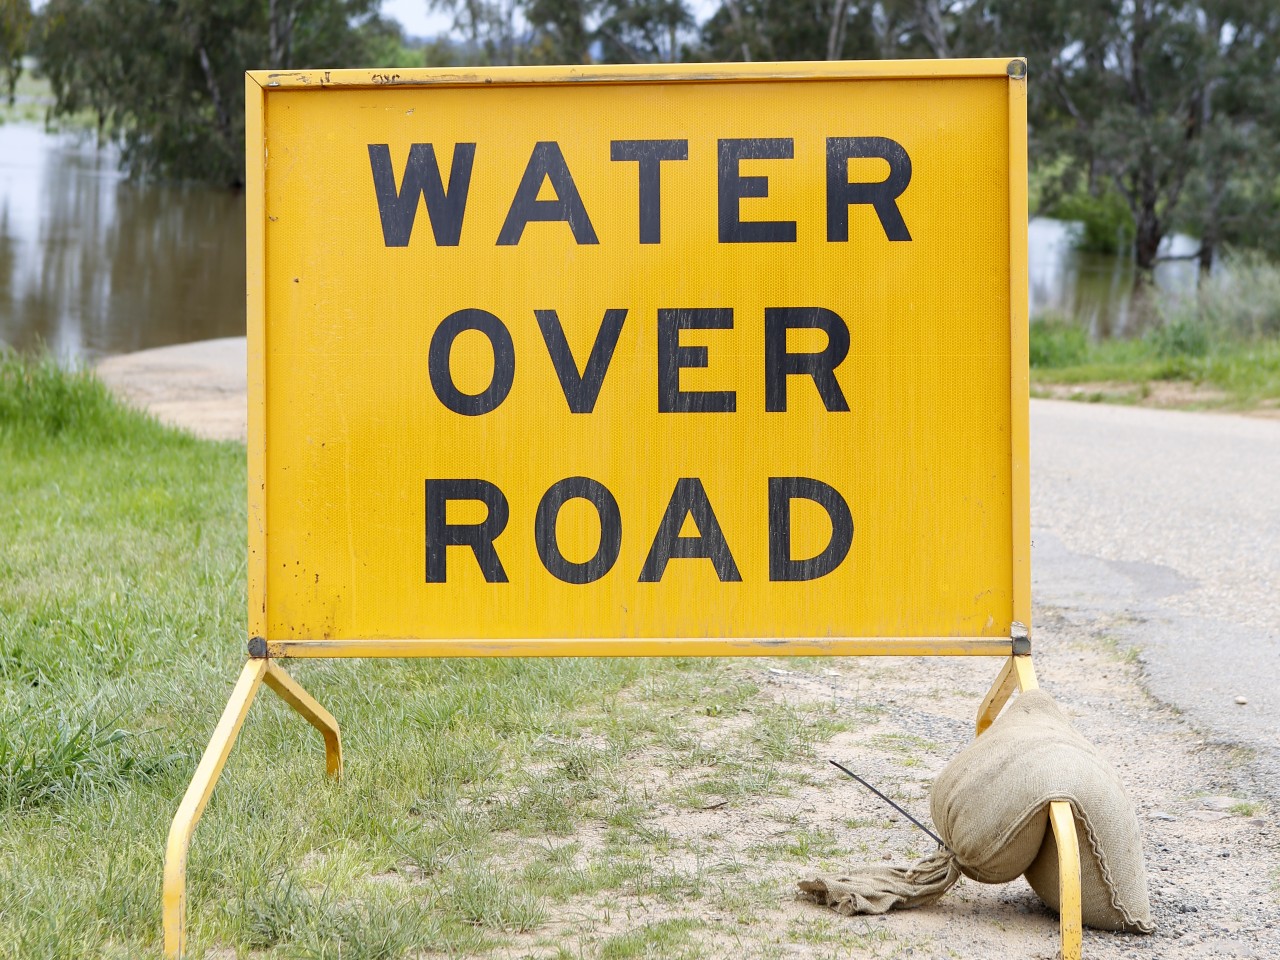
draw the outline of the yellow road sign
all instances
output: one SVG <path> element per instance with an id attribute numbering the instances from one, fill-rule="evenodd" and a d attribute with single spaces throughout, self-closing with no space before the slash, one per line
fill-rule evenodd
<path id="1" fill-rule="evenodd" d="M 449 652 L 630 653 L 743 651 L 742 638 L 795 639 L 759 652 L 808 652 L 834 638 L 1008 638 L 1014 620 L 1029 624 L 1026 406 L 1025 71 L 1020 60 L 909 63 L 251 74 L 247 82 L 250 144 L 261 143 L 261 163 L 250 163 L 250 629 L 274 653 L 375 653 L 364 641 L 449 641 Z"/>
<path id="2" fill-rule="evenodd" d="M 165 956 L 183 956 L 189 840 L 260 684 L 268 684 L 324 735 L 327 772 L 342 773 L 337 722 L 269 657 L 798 654 L 1007 656 L 978 713 L 981 733 L 1014 691 L 1036 686 L 1030 654 L 1026 209 L 1026 64 L 1018 59 L 855 63 L 252 73 L 246 79 L 248 245 L 250 656 L 170 829 L 164 880 Z M 1079 855 L 1070 808 L 1054 804 L 1063 891 L 1062 956 L 1080 957 Z"/>

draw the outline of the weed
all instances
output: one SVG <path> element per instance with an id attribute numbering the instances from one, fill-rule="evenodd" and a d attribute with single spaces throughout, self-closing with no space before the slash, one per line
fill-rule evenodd
<path id="1" fill-rule="evenodd" d="M 1088 334 L 1084 328 L 1067 318 L 1057 315 L 1050 315 L 1034 319 L 1029 328 L 1029 351 L 1030 365 L 1034 368 L 1056 369 L 1075 366 L 1084 362 L 1089 352 Z"/>
<path id="2" fill-rule="evenodd" d="M 499 931 L 529 932 L 546 921 L 546 909 L 536 894 L 522 887 L 516 879 L 486 865 L 465 870 L 455 877 L 449 896 L 450 905 L 466 922 Z"/>
<path id="3" fill-rule="evenodd" d="M 703 955 L 700 948 L 691 936 L 691 932 L 703 926 L 699 921 L 685 919 L 672 919 L 649 924 L 608 939 L 601 946 L 599 954 L 600 960 L 695 960 Z"/>
<path id="4" fill-rule="evenodd" d="M 16 711 L 12 706 L 0 707 L 0 811 L 21 811 L 76 796 L 86 796 L 136 780 L 151 779 L 182 757 L 161 757 L 135 748 L 137 741 L 129 732 L 99 718 L 94 702 L 69 715 L 60 706 L 29 702 Z"/>

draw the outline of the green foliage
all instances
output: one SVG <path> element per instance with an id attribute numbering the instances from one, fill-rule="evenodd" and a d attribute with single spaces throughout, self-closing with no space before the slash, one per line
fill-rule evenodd
<path id="1" fill-rule="evenodd" d="M 1077 248 L 1084 251 L 1105 254 L 1127 253 L 1132 246 L 1135 227 L 1132 213 L 1122 197 L 1115 190 L 1107 190 L 1096 196 L 1079 191 L 1062 198 L 1051 208 L 1050 216 L 1077 223 L 1073 239 Z"/>
<path id="2" fill-rule="evenodd" d="M 1035 318 L 1030 324 L 1029 337 L 1029 355 L 1031 367 L 1052 369 L 1075 366 L 1085 361 L 1088 354 L 1088 333 L 1078 324 L 1058 314 Z"/>
<path id="3" fill-rule="evenodd" d="M 1250 339 L 1280 336 L 1280 266 L 1257 251 L 1228 252 L 1222 269 L 1203 279 L 1194 297 L 1163 297 L 1156 305 L 1165 327 L 1196 325 L 1202 326 L 1219 338 Z"/>
<path id="4" fill-rule="evenodd" d="M 22 59 L 29 46 L 33 17 L 30 0 L 0 0 L 0 69 L 6 85 L 8 106 L 13 108 L 15 101 L 15 88 L 23 69 Z"/>
<path id="5" fill-rule="evenodd" d="M 219 0 L 209 3 L 186 0 L 50 0 L 41 12 L 37 51 L 55 96 L 54 116 L 89 110 L 97 117 L 100 132 L 121 140 L 126 164 L 137 175 L 199 179 L 232 185 L 244 183 L 244 71 L 251 69 L 362 66 L 402 51 L 397 29 L 376 15 L 378 0 Z"/>
<path id="6" fill-rule="evenodd" d="M 1002 44 L 1027 54 L 1033 67 L 1029 106 L 1034 150 L 1047 157 L 1071 156 L 1075 178 L 1089 195 L 1102 196 L 1102 187 L 1114 187 L 1132 215 L 1135 258 L 1141 272 L 1153 269 L 1163 237 L 1180 226 L 1197 229 L 1209 255 L 1222 238 L 1233 207 L 1229 199 L 1249 192 L 1261 172 L 1263 182 L 1274 183 L 1276 160 L 1273 131 L 1280 74 L 1275 69 L 1280 40 L 1280 6 L 1258 2 L 1226 4 L 1210 0 L 1147 0 L 1119 5 L 1110 0 L 1079 0 L 1071 3 L 988 0 L 982 5 L 1000 26 L 993 34 Z M 1101 239 L 1110 240 L 1109 225 Z"/>

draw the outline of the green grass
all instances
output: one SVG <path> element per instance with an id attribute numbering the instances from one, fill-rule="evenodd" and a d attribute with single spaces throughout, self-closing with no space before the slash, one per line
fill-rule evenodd
<path id="1" fill-rule="evenodd" d="M 1205 397 L 1197 404 L 1240 408 L 1268 404 L 1280 400 L 1280 338 L 1233 339 L 1203 329 L 1161 328 L 1146 338 L 1090 342 L 1084 332 L 1056 318 L 1034 321 L 1031 328 L 1032 386 L 1054 385 L 1133 384 L 1139 387 L 1161 381 L 1181 382 L 1222 392 L 1222 398 Z M 1148 394 L 1140 389 L 1129 395 L 1131 400 L 1144 400 Z M 1116 399 L 1104 393 L 1086 399 Z"/>
<path id="2" fill-rule="evenodd" d="M 420 952 L 483 955 L 495 949 L 554 956 L 559 921 L 626 913 L 637 899 L 692 909 L 731 890 L 752 890 L 744 917 L 771 908 L 778 891 L 731 876 L 745 866 L 675 838 L 654 819 L 654 805 L 747 805 L 752 797 L 784 797 L 820 743 L 848 725 L 828 704 L 777 704 L 762 696 L 748 665 L 711 660 L 428 660 L 320 661 L 296 664 L 291 672 L 341 720 L 348 763 L 341 785 L 325 780 L 322 747 L 314 732 L 268 691 L 255 704 L 191 845 L 188 928 L 194 956 L 214 948 L 267 957 L 400 958 Z M 197 440 L 122 407 L 92 375 L 60 369 L 52 360 L 0 354 L 0 958 L 157 957 L 160 952 L 160 877 L 168 826 L 243 661 L 246 630 L 245 447 Z M 638 917 L 632 930 L 609 929 L 575 943 L 573 956 L 698 956 L 707 954 L 699 923 L 687 918 L 644 925 Z M 797 857 L 831 852 L 834 839 L 799 823 L 782 826 L 775 842 Z"/>
<path id="3" fill-rule="evenodd" d="M 1057 314 L 1038 317 L 1030 325 L 1029 352 L 1033 387 L 1115 384 L 1134 384 L 1138 389 L 1117 395 L 1114 390 L 1097 387 L 1081 391 L 1083 399 L 1144 401 L 1157 381 L 1170 381 L 1206 388 L 1219 394 L 1191 391 L 1190 405 L 1240 407 L 1275 405 L 1280 399 L 1280 267 L 1256 253 L 1228 254 L 1224 269 L 1204 282 L 1194 296 L 1178 298 L 1154 293 L 1152 304 L 1156 321 L 1142 338 L 1093 341 L 1075 320 Z"/>

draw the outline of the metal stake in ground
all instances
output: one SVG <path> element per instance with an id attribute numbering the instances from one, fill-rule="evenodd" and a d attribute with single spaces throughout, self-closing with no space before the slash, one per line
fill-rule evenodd
<path id="1" fill-rule="evenodd" d="M 864 779 L 833 759 L 829 759 L 830 763 L 869 790 L 904 816 L 912 823 L 936 841 L 938 845 L 944 849 L 949 850 L 946 844 L 935 834 L 926 827 L 918 820 L 899 805 L 877 789 Z"/>

